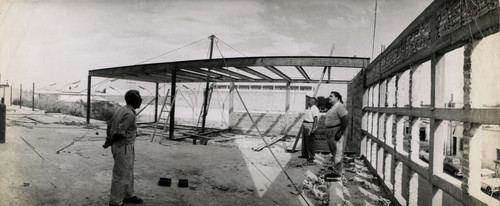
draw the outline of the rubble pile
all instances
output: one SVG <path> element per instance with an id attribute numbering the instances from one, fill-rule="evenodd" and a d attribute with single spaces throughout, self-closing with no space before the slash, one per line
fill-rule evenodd
<path id="1" fill-rule="evenodd" d="M 314 174 L 308 172 L 307 177 L 303 182 L 302 187 L 302 192 L 309 198 L 314 200 L 315 202 L 314 206 L 315 205 L 328 205 L 329 199 L 329 189 L 330 185 L 325 181 L 324 176 L 323 177 L 319 177 Z"/>

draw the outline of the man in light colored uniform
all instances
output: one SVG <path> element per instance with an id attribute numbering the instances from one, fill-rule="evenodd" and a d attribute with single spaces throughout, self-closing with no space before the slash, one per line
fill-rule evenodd
<path id="1" fill-rule="evenodd" d="M 142 102 L 142 101 L 139 91 L 135 90 L 129 90 L 125 95 L 126 106 L 123 106 L 116 111 L 111 120 L 109 127 L 109 135 L 111 138 L 110 143 L 106 142 L 113 147 L 111 149 L 114 160 L 113 174 L 111 188 L 110 201 L 109 206 L 119 205 L 124 205 L 123 202 L 141 204 L 143 200 L 134 195 L 134 179 L 133 172 L 135 157 L 134 145 L 135 143 L 137 132 L 135 109 L 139 108 Z"/>
<path id="2" fill-rule="evenodd" d="M 318 123 L 319 114 L 319 110 L 316 105 L 316 97 L 311 97 L 308 102 L 308 107 L 306 111 L 305 110 L 304 120 L 302 124 L 302 139 L 303 137 L 302 146 L 302 151 L 301 149 L 302 155 L 298 158 L 307 158 L 308 161 L 313 161 L 315 156 L 314 143 L 315 139 L 314 133 L 317 127 Z"/>
<path id="3" fill-rule="evenodd" d="M 329 102 L 333 105 L 328 111 L 326 115 L 325 121 L 326 135 L 327 141 L 334 163 L 334 168 L 339 175 L 342 174 L 343 165 L 342 164 L 342 158 L 344 150 L 344 146 L 345 138 L 342 138 L 348 124 L 348 120 L 347 116 L 348 112 L 343 104 L 342 97 L 338 92 L 332 91 L 329 97 Z"/>

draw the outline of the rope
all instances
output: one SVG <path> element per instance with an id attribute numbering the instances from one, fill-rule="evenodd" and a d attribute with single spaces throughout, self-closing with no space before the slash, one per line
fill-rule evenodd
<path id="1" fill-rule="evenodd" d="M 28 141 L 23 138 L 24 137 L 18 136 L 35 152 L 35 153 L 44 160 L 46 159 L 41 155 L 41 154 L 36 151 L 35 147 L 28 142 Z"/>
<path id="2" fill-rule="evenodd" d="M 141 64 L 149 61 L 160 57 L 176 51 L 182 49 L 186 47 L 202 41 L 206 39 L 206 37 L 203 38 L 194 42 L 190 43 L 186 45 L 170 51 L 163 53 L 159 55 L 143 61 L 136 64 L 135 65 Z"/>
<path id="3" fill-rule="evenodd" d="M 220 96 L 220 94 L 217 88 L 216 89 L 217 97 L 218 97 L 217 99 L 218 101 L 220 113 L 221 113 L 222 121 L 228 128 L 229 126 L 225 120 L 224 117 L 224 108 L 223 108 L 221 103 L 225 103 L 225 99 L 223 102 Z"/>
<path id="4" fill-rule="evenodd" d="M 61 153 L 59 152 L 69 147 L 75 143 L 75 142 L 80 140 L 84 138 L 90 131 L 94 131 L 96 129 L 90 129 L 82 136 L 74 139 L 71 143 L 57 151 L 56 150 L 56 154 L 57 154 Z"/>
<path id="5" fill-rule="evenodd" d="M 246 57 L 248 56 L 239 51 L 234 48 L 225 42 L 220 39 L 221 38 L 216 37 L 216 39 L 220 41 L 231 48 L 232 49 L 237 52 Z"/>

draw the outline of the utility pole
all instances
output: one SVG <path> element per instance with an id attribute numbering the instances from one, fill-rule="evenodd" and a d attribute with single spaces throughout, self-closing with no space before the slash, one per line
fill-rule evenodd
<path id="1" fill-rule="evenodd" d="M 32 111 L 34 111 L 35 103 L 35 84 L 33 81 L 33 85 L 32 98 Z"/>
<path id="2" fill-rule="evenodd" d="M 208 94 L 209 89 L 210 77 L 211 76 L 207 75 L 206 90 L 205 88 L 204 99 L 204 103 L 203 108 L 204 106 L 203 113 L 202 126 L 201 133 L 204 133 L 205 126 L 207 113 L 208 109 L 207 107 L 208 105 Z M 212 35 L 208 38 L 211 40 L 210 47 L 209 59 L 212 59 L 213 50 L 213 46 L 215 37 L 215 35 Z M 209 73 L 210 72 L 210 68 L 208 68 Z"/>
<path id="3" fill-rule="evenodd" d="M 20 84 L 20 101 L 19 106 L 21 110 L 22 107 L 22 84 Z"/>

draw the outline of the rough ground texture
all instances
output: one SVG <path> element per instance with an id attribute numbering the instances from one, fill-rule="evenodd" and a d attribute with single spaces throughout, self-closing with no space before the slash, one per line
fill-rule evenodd
<path id="1" fill-rule="evenodd" d="M 144 205 L 307 205 L 292 184 L 273 157 L 268 149 L 258 152 L 251 149 L 261 146 L 263 141 L 258 137 L 224 133 L 208 141 L 208 145 L 193 145 L 191 140 L 179 141 L 162 140 L 161 145 L 157 139 L 151 143 L 148 128 L 143 130 L 136 143 L 135 184 L 136 194 L 144 199 Z M 82 118 L 58 114 L 46 114 L 42 111 L 33 112 L 27 109 L 8 108 L 6 144 L 0 144 L 0 205 L 108 205 L 113 161 L 110 150 L 101 147 L 104 141 L 105 127 L 104 122 L 92 121 L 90 126 L 85 126 Z M 306 160 L 298 158 L 299 154 L 285 152 L 290 142 L 282 141 L 272 146 L 272 150 L 295 184 L 311 205 L 315 205 L 341 202 L 347 205 L 384 205 L 387 198 L 371 179 L 362 162 L 357 160 L 351 164 L 358 172 L 346 172 L 344 180 L 333 183 L 326 183 L 330 199 L 326 201 L 318 201 L 302 184 L 312 175 L 320 175 L 325 172 L 329 156 L 319 153 L 314 164 L 304 164 Z M 168 187 L 157 186 L 160 177 L 172 179 L 172 186 Z M 179 188 L 177 184 L 179 179 L 188 179 L 189 188 Z M 342 191 L 338 195 L 333 191 Z"/>

